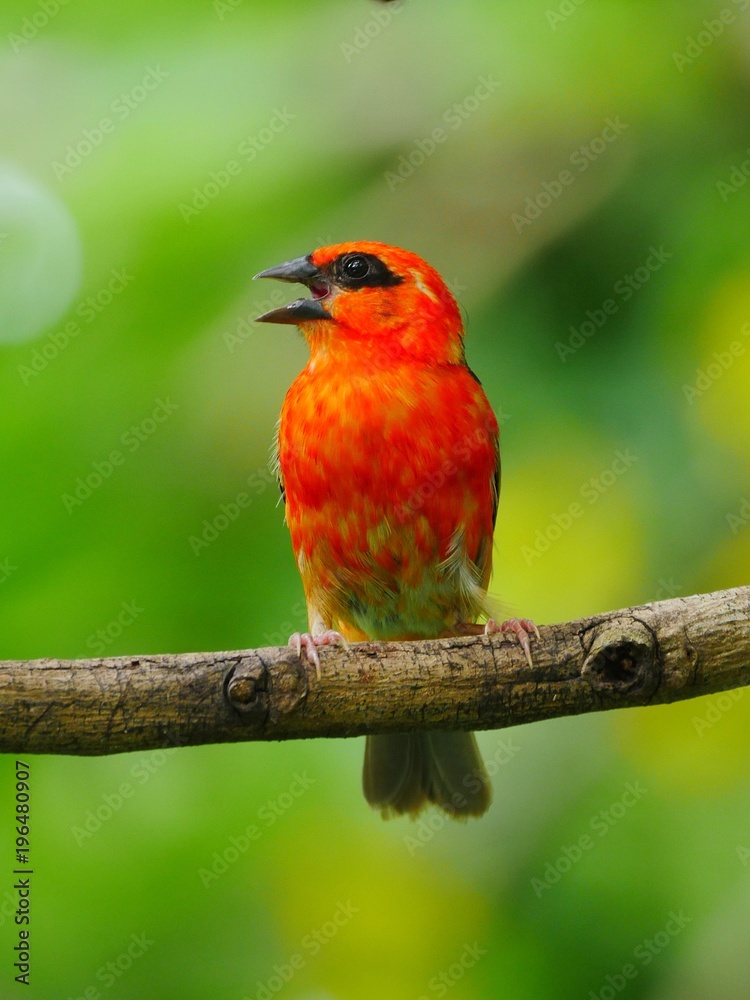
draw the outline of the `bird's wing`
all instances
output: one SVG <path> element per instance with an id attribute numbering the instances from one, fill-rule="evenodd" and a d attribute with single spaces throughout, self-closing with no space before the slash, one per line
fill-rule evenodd
<path id="1" fill-rule="evenodd" d="M 495 466 L 492 480 L 493 492 L 493 513 L 492 518 L 493 528 L 495 527 L 497 518 L 501 483 L 501 463 L 499 443 L 499 434 L 495 436 L 494 444 L 495 450 Z"/>
<path id="2" fill-rule="evenodd" d="M 279 440 L 280 418 L 277 422 L 271 447 L 271 454 L 269 462 L 272 473 L 277 480 L 280 491 L 280 503 L 286 503 L 286 495 L 283 476 L 279 456 Z"/>

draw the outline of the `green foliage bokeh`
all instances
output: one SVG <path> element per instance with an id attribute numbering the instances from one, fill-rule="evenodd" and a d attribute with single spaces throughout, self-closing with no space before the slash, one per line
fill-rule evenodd
<path id="1" fill-rule="evenodd" d="M 545 622 L 746 583 L 750 551 L 750 185 L 750 23 L 741 3 L 470 3 L 256 2 L 109 3 L 6 0 L 0 35 L 0 464 L 0 657 L 17 658 L 230 649 L 277 643 L 305 624 L 302 592 L 266 459 L 278 409 L 306 351 L 294 329 L 251 324 L 285 289 L 250 284 L 254 272 L 327 243 L 364 237 L 417 250 L 444 274 L 467 313 L 467 354 L 502 419 L 503 478 L 493 592 L 513 610 Z M 479 737 L 494 770 L 495 804 L 482 822 L 451 826 L 430 812 L 422 824 L 379 821 L 360 797 L 361 740 L 184 748 L 100 759 L 32 758 L 33 972 L 27 995 L 39 1000 L 89 996 L 239 999 L 460 998 L 745 998 L 750 967 L 745 935 L 750 904 L 750 708 L 742 696 L 562 721 Z M 2 893 L 12 885 L 12 758 L 2 768 Z M 12 996 L 14 926 L 1 909 L 0 996 Z M 126 953 L 136 934 L 154 942 L 109 980 L 100 970 Z M 246 490 L 253 502 L 200 546 L 205 530 Z M 101 484 L 74 493 L 93 472 Z"/>

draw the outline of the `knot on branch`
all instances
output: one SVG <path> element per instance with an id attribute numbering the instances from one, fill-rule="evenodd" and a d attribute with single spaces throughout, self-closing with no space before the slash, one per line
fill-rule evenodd
<path id="1" fill-rule="evenodd" d="M 262 726 L 268 721 L 274 722 L 295 710 L 307 698 L 308 682 L 307 672 L 299 657 L 290 650 L 288 655 L 279 656 L 276 648 L 267 650 L 258 650 L 231 664 L 224 674 L 223 691 L 227 703 L 249 723 Z M 268 660 L 261 656 L 265 652 L 269 653 Z"/>
<path id="2" fill-rule="evenodd" d="M 646 699 L 654 693 L 659 684 L 661 669 L 656 640 L 650 629 L 640 620 L 629 618 L 611 618 L 595 626 L 583 635 L 584 645 L 588 647 L 581 675 L 598 693 L 612 696 L 642 694 Z"/>

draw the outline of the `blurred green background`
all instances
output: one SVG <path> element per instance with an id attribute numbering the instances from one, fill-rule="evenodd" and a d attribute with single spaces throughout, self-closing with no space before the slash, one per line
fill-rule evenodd
<path id="1" fill-rule="evenodd" d="M 375 238 L 416 250 L 442 272 L 467 312 L 469 358 L 502 419 L 504 477 L 493 591 L 514 610 L 546 623 L 643 602 L 747 583 L 750 558 L 750 17 L 739 3 L 427 2 L 379 7 L 362 0 L 310 3 L 5 0 L 0 35 L 0 465 L 0 657 L 21 658 L 242 648 L 279 642 L 305 623 L 301 588 L 266 460 L 278 409 L 306 351 L 294 328 L 254 326 L 251 319 L 289 291 L 249 282 L 254 272 L 332 241 Z M 495 804 L 482 822 L 448 826 L 433 812 L 422 823 L 380 822 L 359 792 L 362 740 L 219 746 L 94 759 L 33 758 L 32 998 L 407 998 L 746 998 L 750 976 L 750 699 L 741 697 L 553 722 L 479 737 L 495 772 Z M 12 758 L 2 758 L 0 997 L 22 995 L 11 970 L 15 930 L 3 901 L 12 883 Z M 252 477 L 253 504 L 204 546 L 195 543 Z"/>

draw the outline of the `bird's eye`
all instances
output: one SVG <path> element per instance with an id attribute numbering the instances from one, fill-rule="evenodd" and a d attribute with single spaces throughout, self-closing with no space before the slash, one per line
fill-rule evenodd
<path id="1" fill-rule="evenodd" d="M 368 273 L 370 269 L 370 264 L 366 257 L 359 255 L 353 255 L 346 258 L 343 262 L 343 270 L 346 276 L 351 279 L 360 279 L 365 277 Z"/>

